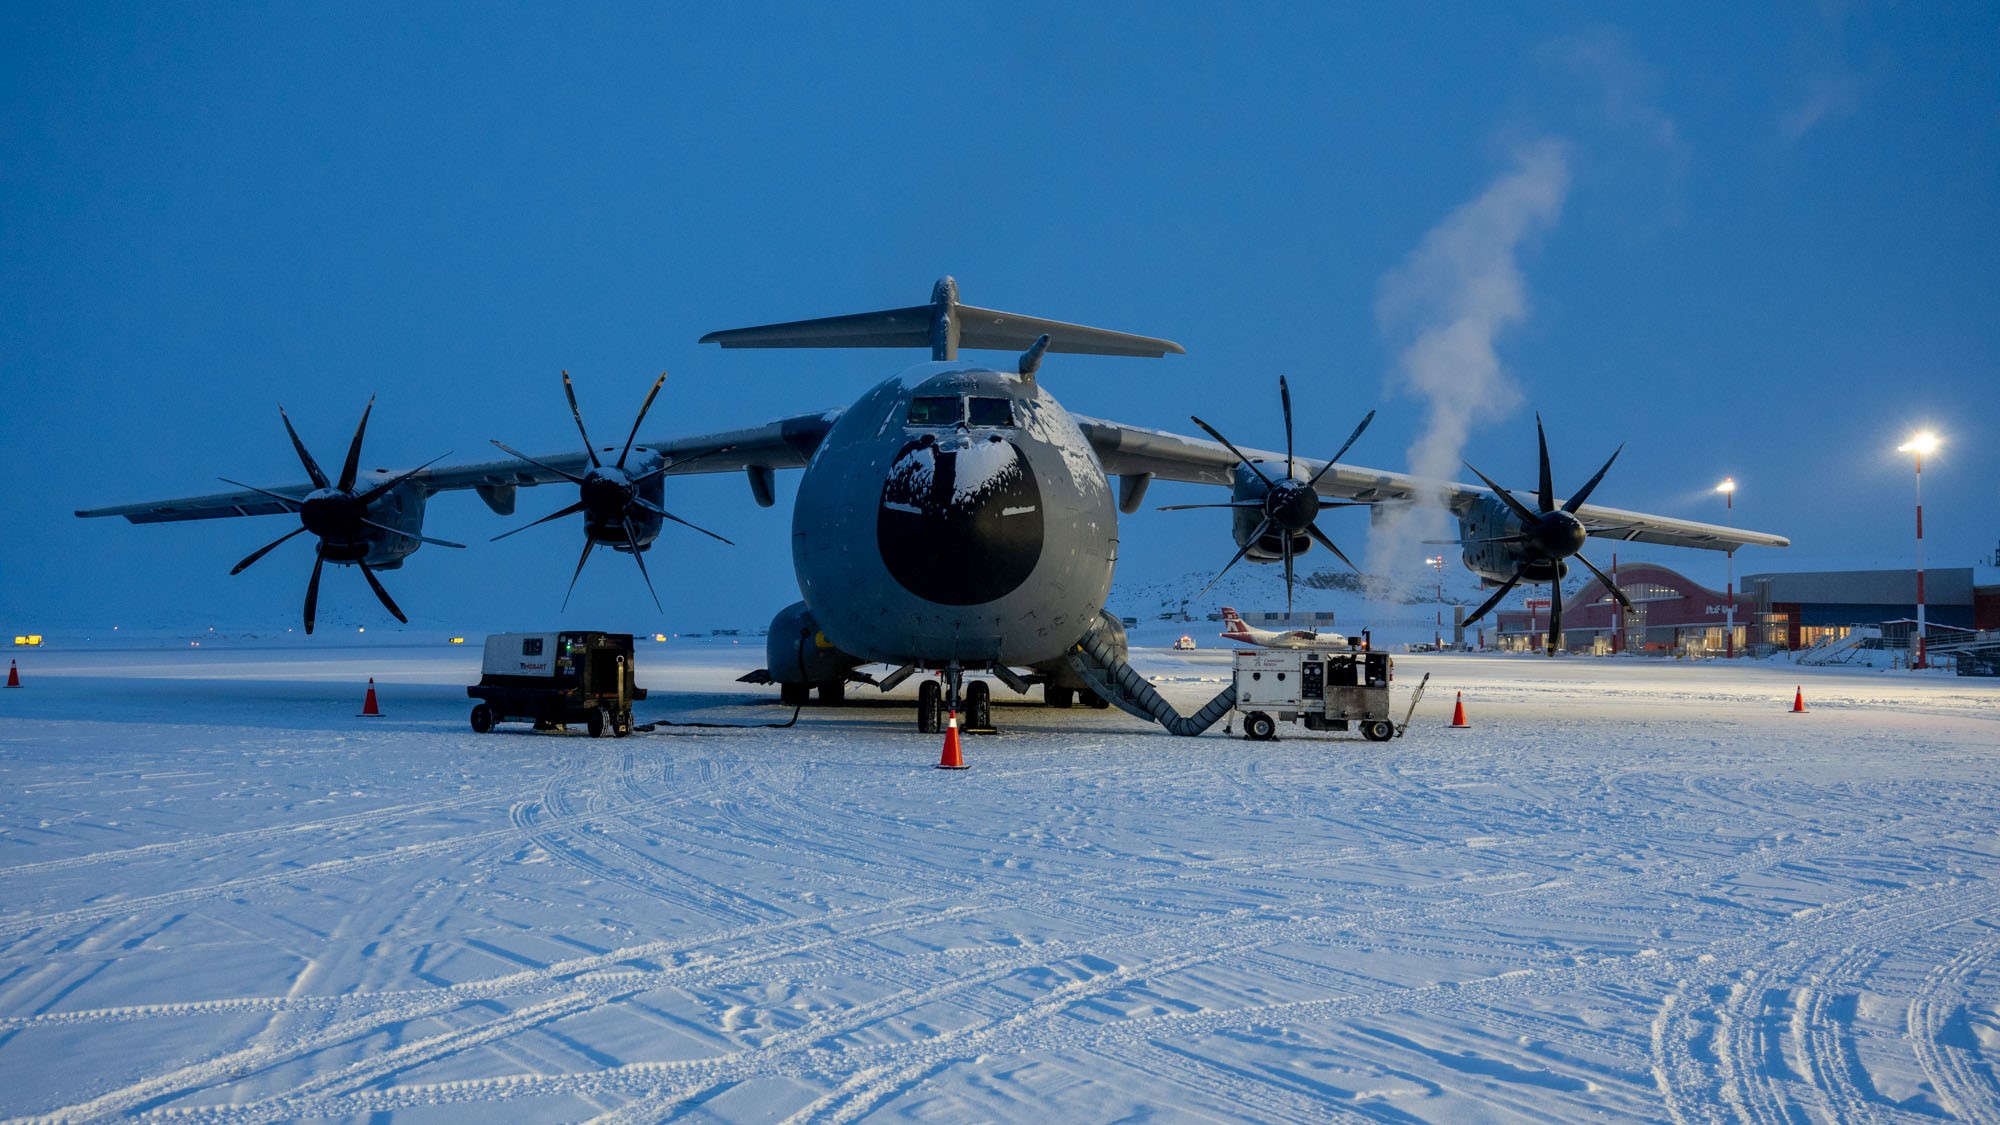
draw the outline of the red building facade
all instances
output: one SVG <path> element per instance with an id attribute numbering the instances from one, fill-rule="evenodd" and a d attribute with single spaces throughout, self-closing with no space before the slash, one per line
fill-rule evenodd
<path id="1" fill-rule="evenodd" d="M 1564 600 L 1562 647 L 1568 651 L 1721 654 L 1727 643 L 1729 601 L 1724 592 L 1708 588 L 1666 567 L 1646 562 L 1619 567 L 1613 576 L 1635 608 L 1625 611 L 1594 576 Z M 1547 608 L 1498 611 L 1496 616 L 1499 648 L 1534 650 L 1543 649 L 1550 616 Z M 1735 649 L 1744 652 L 1751 641 L 1759 639 L 1755 601 L 1739 593 L 1735 600 Z"/>

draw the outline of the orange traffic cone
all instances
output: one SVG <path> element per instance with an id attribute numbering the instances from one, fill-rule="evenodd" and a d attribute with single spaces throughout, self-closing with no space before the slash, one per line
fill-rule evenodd
<path id="1" fill-rule="evenodd" d="M 382 717 L 382 713 L 379 708 L 373 678 L 370 677 L 362 711 L 359 717 Z"/>
<path id="2" fill-rule="evenodd" d="M 10 660 L 10 668 L 5 688 L 20 688 L 21 686 L 17 666 L 17 662 Z"/>
<path id="3" fill-rule="evenodd" d="M 1802 687 L 1795 689 L 1795 699 L 1791 709 L 1791 713 L 1807 713 L 1807 708 L 1803 702 Z"/>
<path id="4" fill-rule="evenodd" d="M 961 770 L 969 768 L 962 759 L 958 724 L 955 710 L 950 713 L 938 769 Z"/>
<path id="5" fill-rule="evenodd" d="M 1462 692 L 1456 694 L 1453 718 L 1450 726 L 1454 729 L 1462 729 L 1469 728 L 1462 702 Z"/>

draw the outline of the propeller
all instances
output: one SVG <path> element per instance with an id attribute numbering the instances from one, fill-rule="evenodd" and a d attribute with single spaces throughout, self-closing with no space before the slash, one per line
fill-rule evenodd
<path id="1" fill-rule="evenodd" d="M 563 388 L 591 467 L 580 475 L 526 455 L 495 439 L 492 444 L 512 456 L 578 485 L 579 500 L 528 524 L 493 537 L 494 542 L 538 525 L 579 513 L 584 515 L 585 543 L 563 603 L 565 608 L 585 564 L 599 545 L 628 545 L 658 610 L 662 608 L 642 555 L 652 539 L 641 531 L 648 517 L 672 521 L 733 546 L 730 540 L 673 514 L 639 494 L 641 486 L 665 474 L 675 464 L 685 465 L 694 458 L 666 462 L 636 475 L 625 468 L 632 452 L 637 432 L 667 377 L 663 371 L 648 392 L 615 463 L 606 465 L 588 436 L 567 370 L 562 373 Z M 697 455 L 707 456 L 726 451 L 726 447 Z"/>
<path id="2" fill-rule="evenodd" d="M 357 565 L 380 602 L 401 623 L 409 621 L 388 593 L 366 561 L 375 543 L 387 534 L 427 544 L 462 549 L 464 545 L 411 532 L 368 518 L 368 508 L 380 497 L 443 458 L 437 458 L 357 493 L 355 488 L 365 431 L 374 400 L 372 396 L 361 416 L 337 480 L 330 480 L 304 444 L 281 405 L 280 414 L 297 454 L 315 489 L 301 498 L 223 478 L 225 482 L 268 497 L 300 516 L 301 526 L 254 551 L 237 564 L 230 573 L 239 574 L 286 541 L 308 531 L 317 537 L 314 566 L 307 586 L 304 604 L 304 627 L 307 634 L 314 632 L 319 586 L 325 562 Z"/>
<path id="3" fill-rule="evenodd" d="M 1360 502 L 1325 500 L 1317 494 L 1317 484 L 1366 429 L 1376 414 L 1370 410 L 1335 454 L 1311 477 L 1302 481 L 1295 476 L 1292 402 L 1286 378 L 1279 376 L 1286 440 L 1286 466 L 1283 478 L 1275 480 L 1216 429 L 1197 417 L 1190 416 L 1193 422 L 1232 453 L 1265 484 L 1263 497 L 1238 499 L 1229 502 L 1162 506 L 1159 511 L 1207 508 L 1256 509 L 1262 512 L 1261 522 L 1226 565 L 1196 597 L 1203 596 L 1264 537 L 1274 532 L 1281 538 L 1286 587 L 1288 617 L 1292 609 L 1295 572 L 1293 538 L 1302 531 L 1359 574 L 1359 568 L 1315 525 L 1318 514 L 1324 509 L 1367 505 Z"/>
<path id="4" fill-rule="evenodd" d="M 1622 451 L 1622 444 L 1584 485 L 1559 507 L 1554 504 L 1551 466 L 1542 421 L 1536 414 L 1540 466 L 1536 508 L 1531 508 L 1468 462 L 1468 466 L 1518 518 L 1522 529 L 1516 533 L 1480 541 L 1514 544 L 1521 558 L 1514 573 L 1463 622 L 1469 625 L 1491 611 L 1532 569 L 1547 568 L 1551 589 L 1550 623 L 1545 650 L 1553 656 L 1561 633 L 1562 596 L 1560 563 L 1570 557 L 1582 563 L 1628 611 L 1633 608 L 1631 601 L 1605 573 L 1580 552 L 1590 534 L 1576 514 Z"/>

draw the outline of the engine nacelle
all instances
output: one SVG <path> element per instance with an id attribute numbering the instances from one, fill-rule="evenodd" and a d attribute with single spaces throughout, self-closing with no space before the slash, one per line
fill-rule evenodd
<path id="1" fill-rule="evenodd" d="M 1280 531 L 1271 531 L 1252 542 L 1252 538 L 1265 521 L 1265 512 L 1260 508 L 1244 507 L 1232 509 L 1232 537 L 1239 548 L 1249 545 L 1245 558 L 1255 562 L 1268 563 L 1281 561 L 1284 557 L 1285 534 Z M 1233 471 L 1232 501 L 1263 501 L 1270 491 L 1269 487 L 1251 466 L 1238 462 Z M 1306 553 L 1314 543 L 1307 533 L 1301 531 L 1291 535 L 1292 554 L 1295 558 Z M 1265 465 L 1266 474 L 1278 469 L 1277 475 L 1282 476 L 1281 466 Z M 1294 473 L 1296 479 L 1307 479 L 1304 474 Z"/>
<path id="2" fill-rule="evenodd" d="M 1522 532 L 1520 520 L 1501 500 L 1484 496 L 1474 502 L 1458 517 L 1464 565 L 1478 576 L 1484 586 L 1500 586 L 1520 572 L 1525 580 L 1536 582 L 1546 582 L 1566 575 L 1568 568 L 1564 561 L 1533 557 L 1523 544 L 1503 541 Z"/>
<path id="3" fill-rule="evenodd" d="M 375 499 L 367 508 L 366 517 L 375 523 L 394 529 L 398 534 L 363 525 L 366 549 L 358 558 L 375 570 L 398 570 L 404 560 L 418 549 L 429 491 L 416 482 L 405 482 Z M 327 555 L 328 561 L 351 562 L 357 560 L 340 556 L 351 552 L 343 552 L 330 543 Z M 357 490 L 364 491 L 370 484 L 364 475 L 357 484 Z"/>
<path id="4" fill-rule="evenodd" d="M 771 680 L 782 685 L 833 684 L 843 683 L 849 671 L 865 661 L 831 645 L 825 638 L 806 603 L 801 601 L 786 607 L 774 617 L 767 638 L 767 670 Z"/>

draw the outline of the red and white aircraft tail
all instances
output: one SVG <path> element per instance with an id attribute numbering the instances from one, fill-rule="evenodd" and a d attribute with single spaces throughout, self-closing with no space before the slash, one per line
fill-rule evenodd
<path id="1" fill-rule="evenodd" d="M 1225 628 L 1221 635 L 1223 639 L 1262 647 L 1297 648 L 1347 647 L 1350 643 L 1347 637 L 1338 633 L 1318 633 L 1311 630 L 1269 630 L 1248 626 L 1234 608 L 1225 606 L 1221 610 Z"/>

